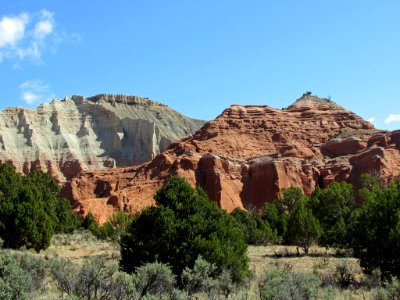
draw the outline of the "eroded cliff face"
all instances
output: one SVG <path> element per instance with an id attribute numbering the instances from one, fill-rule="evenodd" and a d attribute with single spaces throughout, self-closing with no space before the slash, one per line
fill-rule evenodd
<path id="1" fill-rule="evenodd" d="M 95 170 L 139 164 L 151 159 L 164 150 L 173 142 L 190 135 L 202 126 L 205 122 L 188 118 L 171 109 L 165 105 L 141 97 L 117 95 L 98 95 L 87 99 L 77 96 L 40 105 L 36 110 L 30 110 L 17 107 L 4 110 L 0 112 L 0 162 L 6 162 L 12 164 L 19 172 L 27 172 L 37 170 L 48 172 L 60 182 L 65 182 L 83 170 Z"/>
<path id="2" fill-rule="evenodd" d="M 306 94 L 289 107 L 281 110 L 266 106 L 251 106 L 233 105 L 214 120 L 207 123 L 192 136 L 175 143 L 148 163 L 135 167 L 94 172 L 83 172 L 66 185 L 63 191 L 64 195 L 73 200 L 77 210 L 84 214 L 90 211 L 102 222 L 115 210 L 121 209 L 131 212 L 136 212 L 154 203 L 153 194 L 172 175 L 178 175 L 186 178 L 192 185 L 199 185 L 205 189 L 212 200 L 217 202 L 219 206 L 229 211 L 237 207 L 252 209 L 262 207 L 263 203 L 277 198 L 281 189 L 293 186 L 301 187 L 308 195 L 318 186 L 324 187 L 334 180 L 345 180 L 358 184 L 359 176 L 363 173 L 378 174 L 387 181 L 400 176 L 400 131 L 391 132 L 376 130 L 372 125 L 351 112 L 326 99 L 322 99 Z"/>

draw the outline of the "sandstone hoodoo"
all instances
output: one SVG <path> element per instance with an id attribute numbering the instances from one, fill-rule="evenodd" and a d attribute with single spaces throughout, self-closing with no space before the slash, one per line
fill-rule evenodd
<path id="1" fill-rule="evenodd" d="M 75 96 L 42 104 L 35 110 L 30 110 L 17 107 L 7 109 L 0 112 L 0 162 L 12 164 L 20 172 L 27 172 L 37 170 L 47 171 L 60 182 L 70 179 L 82 170 L 96 170 L 106 168 L 122 166 L 130 166 L 148 161 L 167 148 L 171 143 L 191 134 L 202 126 L 205 122 L 188 118 L 171 109 L 167 106 L 142 97 L 132 96 L 102 94 L 87 99 L 81 96 Z"/>
<path id="2" fill-rule="evenodd" d="M 400 175 L 400 144 L 397 132 L 388 132 L 375 129 L 372 124 L 327 99 L 319 98 L 306 93 L 291 106 L 281 110 L 267 106 L 233 105 L 214 120 L 207 123 L 192 136 L 172 144 L 150 162 L 135 167 L 96 171 L 84 171 L 66 185 L 63 191 L 64 195 L 75 201 L 77 209 L 84 214 L 91 211 L 101 222 L 116 209 L 123 209 L 130 212 L 134 212 L 154 203 L 152 195 L 172 174 L 184 177 L 193 184 L 202 186 L 213 200 L 217 202 L 221 207 L 230 211 L 236 207 L 250 208 L 260 208 L 263 203 L 278 198 L 280 189 L 292 186 L 300 186 L 306 194 L 312 192 L 316 186 L 325 186 L 334 180 L 347 180 L 357 184 L 361 173 L 379 174 L 386 182 Z"/>

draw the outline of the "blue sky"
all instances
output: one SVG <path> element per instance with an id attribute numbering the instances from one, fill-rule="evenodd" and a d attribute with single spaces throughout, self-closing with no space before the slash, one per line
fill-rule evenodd
<path id="1" fill-rule="evenodd" d="M 188 116 L 208 120 L 214 118 L 231 104 L 265 104 L 278 108 L 286 107 L 308 90 L 321 97 L 328 97 L 366 119 L 373 119 L 376 127 L 391 130 L 400 128 L 400 0 L 372 1 L 368 0 L 304 1 L 292 0 L 272 1 L 178 0 L 54 1 L 27 0 L 15 1 L 0 0 L 0 109 L 16 105 L 34 108 L 41 102 L 76 94 L 87 96 L 103 93 L 114 93 L 144 96 L 164 103 Z"/>

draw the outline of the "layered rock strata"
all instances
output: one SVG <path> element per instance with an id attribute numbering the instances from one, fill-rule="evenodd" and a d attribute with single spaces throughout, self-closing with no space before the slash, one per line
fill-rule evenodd
<path id="1" fill-rule="evenodd" d="M 117 95 L 107 95 L 103 94 L 88 98 L 76 96 L 62 100 L 54 100 L 50 103 L 41 104 L 35 111 L 17 107 L 9 108 L 0 112 L 0 162 L 12 164 L 19 172 L 26 172 L 40 170 L 48 172 L 60 182 L 65 182 L 83 170 L 96 170 L 115 167 L 129 166 L 142 163 L 151 159 L 164 150 L 173 142 L 190 135 L 202 126 L 205 122 L 188 118 L 171 109 L 167 106 L 142 97 Z"/>
<path id="2" fill-rule="evenodd" d="M 64 187 L 63 194 L 75 202 L 76 207 L 83 215 L 90 211 L 102 222 L 115 210 L 121 209 L 134 213 L 154 203 L 153 194 L 172 175 L 178 175 L 186 178 L 191 184 L 203 187 L 213 201 L 217 202 L 219 206 L 229 211 L 237 207 L 250 209 L 262 207 L 265 202 L 278 198 L 281 189 L 293 186 L 300 186 L 308 195 L 318 186 L 324 187 L 334 180 L 345 180 L 358 184 L 360 174 L 365 173 L 380 175 L 382 179 L 387 181 L 400 176 L 400 131 L 390 132 L 377 130 L 368 122 L 331 101 L 306 94 L 286 109 L 279 110 L 268 106 L 251 106 L 233 105 L 214 120 L 207 123 L 192 136 L 175 143 L 148 163 L 136 167 L 81 173 Z"/>

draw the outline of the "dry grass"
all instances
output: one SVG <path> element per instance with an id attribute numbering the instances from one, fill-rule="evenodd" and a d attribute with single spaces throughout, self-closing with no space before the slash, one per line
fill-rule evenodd
<path id="1" fill-rule="evenodd" d="M 72 263 L 80 265 L 87 259 L 97 257 L 101 257 L 104 259 L 118 263 L 119 257 L 119 249 L 115 244 L 97 239 L 90 231 L 84 230 L 80 230 L 73 234 L 58 234 L 53 237 L 49 248 L 39 253 L 47 258 L 45 259 L 60 258 L 70 260 Z"/>
<path id="2" fill-rule="evenodd" d="M 339 257 L 334 249 L 328 249 L 316 246 L 312 247 L 307 256 L 301 253 L 297 257 L 297 250 L 295 246 L 290 246 L 272 245 L 270 246 L 249 246 L 248 250 L 248 254 L 250 261 L 250 268 L 254 275 L 250 288 L 251 295 L 255 298 L 258 293 L 258 288 L 257 283 L 262 280 L 264 272 L 270 268 L 280 268 L 297 272 L 303 272 L 314 273 L 321 277 L 333 277 L 336 271 L 337 266 L 345 264 L 355 279 L 356 284 L 344 289 L 335 288 L 333 299 L 370 299 L 370 292 L 362 288 L 358 288 L 357 284 L 363 280 L 364 276 L 358 259 L 351 257 Z"/>
<path id="3" fill-rule="evenodd" d="M 338 265 L 345 264 L 353 275 L 356 283 L 361 282 L 364 276 L 357 259 L 350 257 L 338 257 L 333 249 L 327 249 L 319 247 L 312 247 L 308 256 L 303 255 L 297 256 L 297 251 L 295 246 L 287 246 L 273 245 L 271 246 L 249 246 L 248 250 L 248 254 L 250 261 L 250 267 L 253 274 L 250 285 L 250 289 L 246 292 L 244 298 L 249 299 L 259 299 L 259 293 L 258 284 L 263 278 L 265 271 L 271 268 L 280 268 L 300 272 L 307 272 L 316 274 L 320 276 L 333 276 Z M 99 240 L 88 231 L 79 231 L 71 235 L 55 235 L 49 248 L 40 252 L 41 256 L 48 260 L 55 258 L 66 259 L 75 264 L 81 265 L 90 258 L 101 257 L 106 260 L 111 264 L 118 264 L 119 258 L 119 250 L 115 244 Z M 334 292 L 334 296 L 328 299 L 370 299 L 372 293 L 355 285 L 345 289 L 335 288 Z M 57 299 L 59 293 L 54 288 L 51 283 L 45 295 L 38 295 L 38 299 Z"/>
<path id="4" fill-rule="evenodd" d="M 359 261 L 357 259 L 350 257 L 336 257 L 336 253 L 334 249 L 328 249 L 315 246 L 311 248 L 308 257 L 301 253 L 301 255 L 297 257 L 297 251 L 295 246 L 287 246 L 274 245 L 270 246 L 249 246 L 248 253 L 250 259 L 252 271 L 257 275 L 261 275 L 266 268 L 271 267 L 284 267 L 289 268 L 294 271 L 299 271 L 312 273 L 316 269 L 335 270 L 337 265 L 344 263 L 348 265 L 351 271 L 358 276 L 362 276 L 362 271 L 359 265 Z"/>

